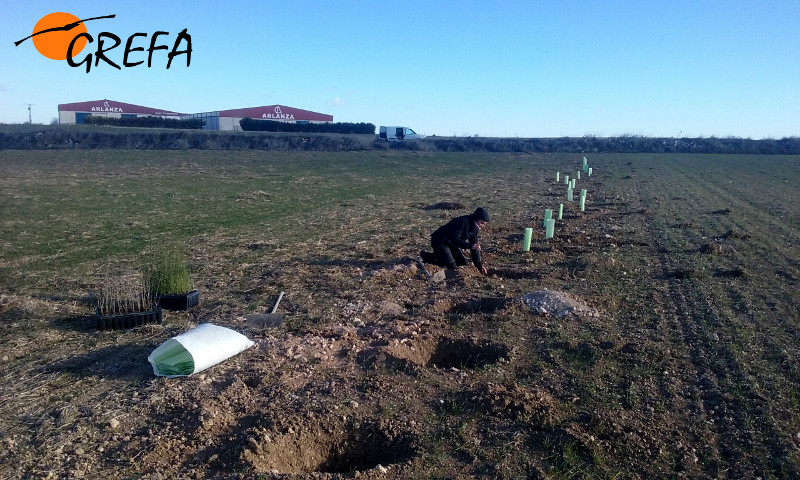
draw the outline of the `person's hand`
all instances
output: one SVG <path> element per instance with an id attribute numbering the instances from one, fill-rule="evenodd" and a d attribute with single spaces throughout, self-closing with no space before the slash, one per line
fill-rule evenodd
<path id="1" fill-rule="evenodd" d="M 481 251 L 481 247 L 480 243 L 474 243 L 471 248 L 476 251 Z"/>
<path id="2" fill-rule="evenodd" d="M 488 268 L 486 266 L 482 266 L 480 269 L 481 273 L 485 275 L 489 274 L 488 273 Z"/>

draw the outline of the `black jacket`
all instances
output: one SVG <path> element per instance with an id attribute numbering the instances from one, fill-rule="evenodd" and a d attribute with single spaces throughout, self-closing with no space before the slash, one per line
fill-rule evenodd
<path id="1" fill-rule="evenodd" d="M 455 218 L 432 233 L 431 238 L 431 246 L 435 249 L 446 243 L 452 246 L 464 249 L 468 249 L 478 242 L 478 231 L 473 215 L 463 215 Z"/>

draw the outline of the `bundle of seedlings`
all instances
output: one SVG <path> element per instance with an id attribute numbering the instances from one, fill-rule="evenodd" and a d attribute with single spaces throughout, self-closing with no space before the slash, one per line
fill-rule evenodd
<path id="1" fill-rule="evenodd" d="M 148 268 L 147 274 L 149 285 L 149 293 L 154 302 L 166 309 L 177 310 L 187 309 L 196 306 L 199 302 L 199 292 L 193 289 L 187 262 L 181 254 L 173 250 L 158 255 L 155 260 Z"/>
<path id="2" fill-rule="evenodd" d="M 152 301 L 150 294 L 149 278 L 140 271 L 130 271 L 108 268 L 101 271 L 98 275 L 94 294 L 97 325 L 99 329 L 114 329 L 131 328 L 145 324 L 162 322 L 162 312 L 160 307 Z"/>

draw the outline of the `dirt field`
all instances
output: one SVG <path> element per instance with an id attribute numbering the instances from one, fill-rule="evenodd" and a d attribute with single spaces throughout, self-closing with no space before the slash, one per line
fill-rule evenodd
<path id="1" fill-rule="evenodd" d="M 800 158 L 772 156 L 587 155 L 593 174 L 576 182 L 589 193 L 585 212 L 565 199 L 565 185 L 555 182 L 555 171 L 574 176 L 583 155 L 501 155 L 404 153 L 136 152 L 114 160 L 109 152 L 0 152 L 0 366 L 0 478 L 256 478 L 260 479 L 629 478 L 800 478 L 800 213 L 792 187 L 800 182 Z M 172 238 L 186 247 L 201 305 L 188 311 L 165 311 L 164 323 L 129 330 L 97 331 L 91 309 L 93 273 L 102 262 L 134 263 L 151 245 Z M 167 339 L 206 321 L 235 329 L 251 338 L 256 346 L 195 376 L 175 379 L 155 377 L 147 355 Z M 433 228 L 484 205 L 493 217 L 482 236 L 489 276 L 464 266 L 441 282 L 428 281 L 414 260 Z M 267 312 L 282 290 L 284 325 L 270 330 L 248 327 L 246 315 Z M 553 239 L 544 240 L 543 212 L 566 203 Z M 535 227 L 531 251 L 522 252 L 523 230 Z M 444 202 L 463 204 L 461 209 L 433 208 Z"/>

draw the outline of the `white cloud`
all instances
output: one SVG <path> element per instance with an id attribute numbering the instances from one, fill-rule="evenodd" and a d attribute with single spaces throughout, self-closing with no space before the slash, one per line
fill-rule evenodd
<path id="1" fill-rule="evenodd" d="M 344 106 L 346 102 L 340 97 L 338 96 L 326 102 L 326 106 L 339 107 L 340 107 Z"/>

